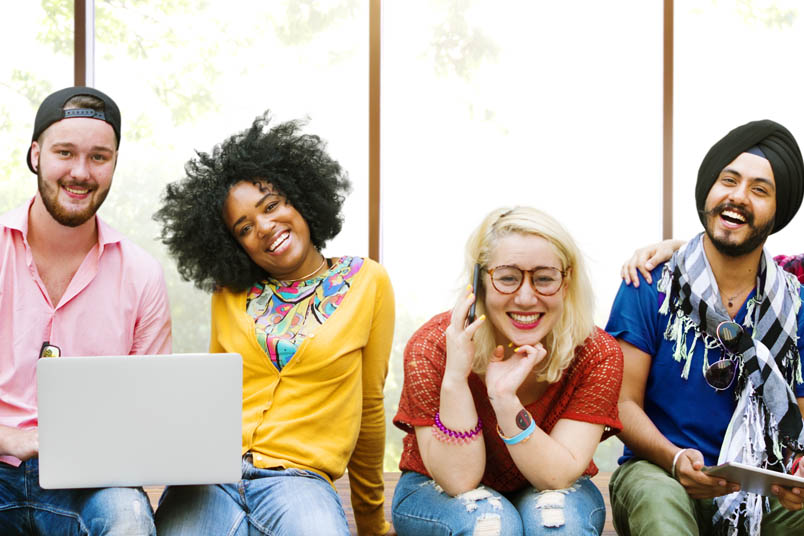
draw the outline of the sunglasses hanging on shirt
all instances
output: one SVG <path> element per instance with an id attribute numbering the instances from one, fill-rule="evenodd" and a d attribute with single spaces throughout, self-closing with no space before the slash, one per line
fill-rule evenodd
<path id="1" fill-rule="evenodd" d="M 724 350 L 725 355 L 730 356 L 712 363 L 704 372 L 704 377 L 707 383 L 713 388 L 718 391 L 727 389 L 731 386 L 735 379 L 739 363 L 739 359 L 743 351 L 742 346 L 745 333 L 742 327 L 737 323 L 733 321 L 724 321 L 719 324 L 716 330 L 716 334 L 719 341 Z"/>
<path id="2" fill-rule="evenodd" d="M 49 341 L 44 341 L 41 347 L 39 357 L 42 358 L 60 357 L 61 353 L 60 349 L 58 346 L 50 344 Z"/>

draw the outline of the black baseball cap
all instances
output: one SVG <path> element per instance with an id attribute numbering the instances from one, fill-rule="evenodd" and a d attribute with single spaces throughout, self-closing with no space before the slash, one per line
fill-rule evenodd
<path id="1" fill-rule="evenodd" d="M 56 91 L 44 99 L 36 114 L 31 142 L 35 141 L 52 124 L 63 119 L 76 117 L 93 118 L 104 121 L 111 125 L 116 135 L 117 147 L 120 143 L 120 129 L 121 121 L 119 109 L 116 104 L 109 96 L 98 90 L 90 87 L 74 86 Z M 72 98 L 81 95 L 86 95 L 95 97 L 102 101 L 104 110 L 100 111 L 89 109 L 79 108 L 64 110 L 65 103 Z M 31 148 L 29 147 L 26 159 L 26 163 L 31 171 L 36 173 L 30 160 Z"/>

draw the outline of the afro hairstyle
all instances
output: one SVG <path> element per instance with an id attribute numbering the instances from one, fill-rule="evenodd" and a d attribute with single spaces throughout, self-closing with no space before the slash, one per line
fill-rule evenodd
<path id="1" fill-rule="evenodd" d="M 162 205 L 153 218 L 162 224 L 160 238 L 176 261 L 179 274 L 202 290 L 213 291 L 224 287 L 236 292 L 244 290 L 269 275 L 250 258 L 232 235 L 223 220 L 223 207 L 232 186 L 244 181 L 271 183 L 301 215 L 309 227 L 311 242 L 319 250 L 340 232 L 343 221 L 341 210 L 345 195 L 351 189 L 348 177 L 339 164 L 327 154 L 325 142 L 317 136 L 299 133 L 303 123 L 297 120 L 285 122 L 269 128 L 270 112 L 266 111 L 255 119 L 249 128 L 226 139 L 209 153 L 199 152 L 185 166 L 185 177 L 167 185 L 162 198 Z"/>

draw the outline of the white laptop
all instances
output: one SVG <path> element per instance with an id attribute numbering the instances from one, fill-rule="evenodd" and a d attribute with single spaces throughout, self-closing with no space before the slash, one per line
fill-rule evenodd
<path id="1" fill-rule="evenodd" d="M 45 489 L 182 484 L 232 483 L 241 478 L 242 357 L 238 354 L 173 354 L 169 355 L 40 358 L 37 368 L 39 429 L 39 460 L 40 486 Z"/>

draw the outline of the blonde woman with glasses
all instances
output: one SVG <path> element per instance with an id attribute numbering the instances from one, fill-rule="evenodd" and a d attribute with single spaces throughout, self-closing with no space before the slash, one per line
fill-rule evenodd
<path id="1" fill-rule="evenodd" d="M 395 491 L 392 508 L 394 526 L 400 536 L 432 534 L 524 534 L 601 534 L 606 509 L 600 492 L 588 478 L 598 473 L 592 457 L 598 442 L 622 429 L 616 408 L 622 377 L 622 354 L 614 339 L 593 325 L 593 294 L 580 252 L 571 237 L 554 218 L 528 206 L 492 211 L 469 238 L 466 250 L 466 281 L 478 266 L 477 289 L 470 285 L 461 292 L 452 311 L 437 315 L 421 327 L 408 342 L 404 355 L 405 380 L 395 424 L 407 432 L 400 464 L 403 473 Z M 477 318 L 471 319 L 473 304 Z"/>

